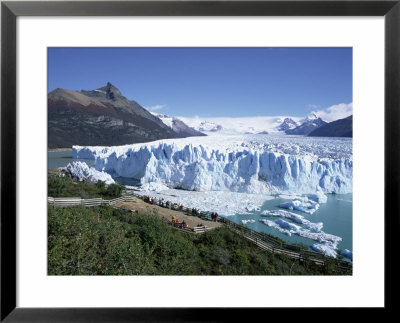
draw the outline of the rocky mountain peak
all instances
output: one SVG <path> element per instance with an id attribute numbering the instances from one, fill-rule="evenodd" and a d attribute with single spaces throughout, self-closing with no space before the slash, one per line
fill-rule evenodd
<path id="1" fill-rule="evenodd" d="M 109 82 L 107 82 L 106 86 L 98 89 L 98 90 L 103 91 L 106 93 L 106 96 L 108 99 L 115 100 L 123 95 L 121 93 L 119 90 L 119 89 Z"/>

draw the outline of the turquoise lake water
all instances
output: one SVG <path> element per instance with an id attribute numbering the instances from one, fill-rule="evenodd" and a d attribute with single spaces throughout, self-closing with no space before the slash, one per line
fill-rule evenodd
<path id="1" fill-rule="evenodd" d="M 353 205 L 352 198 L 352 194 L 329 194 L 327 203 L 321 203 L 319 209 L 312 215 L 293 210 L 287 210 L 301 215 L 311 222 L 323 222 L 323 232 L 342 237 L 342 240 L 337 247 L 342 250 L 347 249 L 352 250 L 352 211 Z M 290 200 L 279 198 L 266 201 L 262 206 L 261 209 L 250 214 L 239 214 L 228 217 L 229 219 L 239 224 L 243 220 L 255 220 L 255 223 L 247 223 L 246 225 L 252 229 L 260 232 L 264 232 L 278 237 L 290 243 L 301 243 L 310 246 L 317 242 L 306 238 L 295 235 L 289 236 L 280 232 L 277 230 L 266 225 L 258 220 L 263 219 L 276 220 L 276 217 L 267 217 L 260 214 L 264 210 L 282 210 L 279 206 L 279 204 Z M 69 163 L 75 161 L 81 161 L 85 162 L 90 166 L 94 166 L 94 160 L 80 159 L 72 159 L 72 151 L 62 151 L 60 152 L 48 152 L 48 168 L 53 168 L 64 167 Z M 125 185 L 137 185 L 138 181 L 119 177 L 114 179 L 118 182 Z"/>
<path id="2" fill-rule="evenodd" d="M 49 151 L 48 154 L 48 169 L 53 169 L 66 166 L 74 161 L 80 161 L 84 162 L 89 166 L 94 166 L 95 162 L 94 160 L 82 159 L 73 159 L 72 156 L 72 151 L 52 151 L 54 152 Z"/>
<path id="3" fill-rule="evenodd" d="M 319 209 L 311 215 L 296 210 L 286 210 L 289 211 L 301 215 L 308 220 L 312 222 L 323 222 L 323 232 L 342 237 L 342 241 L 338 244 L 338 248 L 342 250 L 347 249 L 352 250 L 352 194 L 327 194 L 328 199 L 326 203 L 321 203 Z M 261 215 L 262 210 L 285 210 L 279 207 L 279 204 L 290 200 L 279 198 L 266 201 L 261 208 L 261 210 L 248 214 L 230 216 L 229 219 L 239 224 L 243 220 L 255 220 L 255 223 L 248 223 L 245 225 L 256 231 L 263 232 L 276 236 L 290 243 L 301 243 L 310 246 L 317 242 L 306 238 L 295 235 L 288 236 L 271 227 L 270 227 L 259 221 L 261 219 L 276 220 L 276 217 L 266 216 Z"/>
<path id="4" fill-rule="evenodd" d="M 74 161 L 80 161 L 85 162 L 88 166 L 93 167 L 95 166 L 95 161 L 88 159 L 72 159 L 72 151 L 55 151 L 53 152 L 48 152 L 48 169 L 53 169 L 61 167 L 66 167 L 70 163 Z M 130 178 L 118 177 L 113 177 L 115 181 L 121 184 L 126 185 L 131 185 L 135 186 L 139 184 L 139 181 Z"/>

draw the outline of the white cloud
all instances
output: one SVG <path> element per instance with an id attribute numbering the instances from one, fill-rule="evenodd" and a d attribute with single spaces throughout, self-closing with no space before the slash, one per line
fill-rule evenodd
<path id="1" fill-rule="evenodd" d="M 160 110 L 166 107 L 166 105 L 152 105 L 154 106 L 144 107 L 149 111 L 155 111 Z"/>
<path id="2" fill-rule="evenodd" d="M 343 103 L 331 106 L 327 108 L 320 110 L 313 111 L 318 117 L 322 118 L 325 122 L 330 122 L 347 117 L 353 114 L 353 104 L 352 102 L 350 103 Z"/>

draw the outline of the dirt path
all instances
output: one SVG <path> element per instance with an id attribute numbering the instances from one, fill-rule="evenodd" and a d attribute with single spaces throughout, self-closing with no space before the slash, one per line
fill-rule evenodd
<path id="1" fill-rule="evenodd" d="M 184 212 L 172 210 L 155 205 L 149 204 L 138 198 L 136 198 L 131 202 L 120 202 L 115 204 L 115 207 L 124 208 L 133 211 L 158 210 L 157 214 L 161 219 L 163 217 L 171 221 L 173 216 L 181 222 L 184 220 L 188 225 L 189 228 L 194 228 L 199 224 L 203 225 L 207 228 L 213 228 L 220 227 L 222 224 L 218 222 L 215 222 L 203 220 L 195 216 L 188 215 L 184 214 Z"/>

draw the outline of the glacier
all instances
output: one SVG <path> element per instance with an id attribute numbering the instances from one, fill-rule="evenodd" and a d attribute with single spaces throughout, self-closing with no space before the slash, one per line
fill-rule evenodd
<path id="1" fill-rule="evenodd" d="M 71 164 L 70 163 L 65 167 L 58 168 L 65 171 L 70 174 L 74 177 L 76 177 L 80 180 L 86 179 L 91 182 L 97 183 L 99 180 L 105 182 L 105 184 L 114 184 L 115 182 L 111 176 L 107 173 L 99 171 L 92 167 L 90 167 L 84 162 L 76 161 Z"/>
<path id="2" fill-rule="evenodd" d="M 116 177 L 120 176 L 140 180 L 141 184 L 158 183 L 171 188 L 195 191 L 224 191 L 263 194 L 313 194 L 309 198 L 317 199 L 321 197 L 321 193 L 352 193 L 352 171 L 353 167 L 352 150 L 352 141 L 343 139 L 293 136 L 276 136 L 254 135 L 226 136 L 212 136 L 161 140 L 153 142 L 111 147 L 93 147 L 73 146 L 73 158 L 88 159 L 95 159 L 95 169 L 106 172 Z"/>

